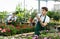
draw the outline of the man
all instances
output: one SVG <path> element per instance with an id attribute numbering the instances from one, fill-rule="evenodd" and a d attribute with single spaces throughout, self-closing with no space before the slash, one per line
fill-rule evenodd
<path id="1" fill-rule="evenodd" d="M 37 22 L 36 25 L 35 31 L 35 35 L 36 39 L 40 34 L 40 31 L 43 30 L 47 29 L 46 28 L 46 25 L 49 23 L 50 19 L 46 14 L 47 14 L 48 8 L 46 7 L 42 7 L 42 13 L 38 14 L 37 15 L 34 19 L 33 22 Z M 37 36 L 37 37 L 36 38 L 36 36 Z"/>
<path id="2" fill-rule="evenodd" d="M 17 17 L 16 18 L 16 14 L 15 11 L 12 15 L 7 18 L 7 24 L 12 24 L 13 26 L 16 21 Z"/>

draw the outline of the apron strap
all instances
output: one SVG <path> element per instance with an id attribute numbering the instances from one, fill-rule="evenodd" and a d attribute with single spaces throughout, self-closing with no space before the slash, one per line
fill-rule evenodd
<path id="1" fill-rule="evenodd" d="M 46 17 L 45 15 L 43 22 L 44 24 Z M 41 14 L 40 17 L 42 16 Z"/>
<path id="2" fill-rule="evenodd" d="M 45 15 L 43 22 L 44 24 L 46 17 Z"/>

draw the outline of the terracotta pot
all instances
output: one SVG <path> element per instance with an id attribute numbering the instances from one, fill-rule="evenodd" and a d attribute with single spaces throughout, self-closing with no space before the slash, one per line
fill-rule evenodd
<path id="1" fill-rule="evenodd" d="M 20 26 L 16 26 L 16 29 L 20 29 Z"/>
<path id="2" fill-rule="evenodd" d="M 6 24 L 4 23 L 2 23 L 2 26 L 6 26 Z"/>
<path id="3" fill-rule="evenodd" d="M 23 27 L 21 28 L 26 29 L 27 27 L 27 25 L 25 24 L 21 26 Z"/>
<path id="4" fill-rule="evenodd" d="M 25 29 L 28 27 L 24 26 L 21 28 Z"/>
<path id="5" fill-rule="evenodd" d="M 31 18 L 28 20 L 31 22 L 34 20 Z"/>

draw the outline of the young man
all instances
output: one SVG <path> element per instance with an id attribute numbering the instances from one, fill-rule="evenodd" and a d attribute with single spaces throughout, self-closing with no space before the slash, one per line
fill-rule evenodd
<path id="1" fill-rule="evenodd" d="M 12 15 L 7 18 L 7 24 L 11 24 L 14 25 L 13 22 L 15 23 L 17 18 L 16 15 L 15 11 Z"/>
<path id="2" fill-rule="evenodd" d="M 49 23 L 50 19 L 46 14 L 47 14 L 48 8 L 46 7 L 42 7 L 42 13 L 38 14 L 37 15 L 34 19 L 33 22 L 35 22 L 35 19 L 37 23 L 36 24 L 35 32 L 35 36 L 37 36 L 37 38 L 40 34 L 40 31 L 43 30 L 47 29 L 46 28 L 46 25 Z"/>

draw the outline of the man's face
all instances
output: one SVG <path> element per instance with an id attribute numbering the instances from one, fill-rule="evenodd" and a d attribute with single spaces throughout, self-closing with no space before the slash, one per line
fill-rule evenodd
<path id="1" fill-rule="evenodd" d="M 42 9 L 42 13 L 44 16 L 47 12 L 45 9 Z"/>

